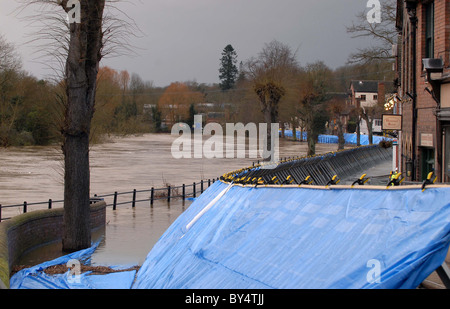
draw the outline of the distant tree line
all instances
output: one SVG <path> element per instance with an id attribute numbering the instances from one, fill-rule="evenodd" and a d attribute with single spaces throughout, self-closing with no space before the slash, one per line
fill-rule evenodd
<path id="1" fill-rule="evenodd" d="M 117 71 L 109 67 L 101 67 L 97 79 L 96 106 L 92 122 L 91 141 L 100 142 L 105 135 L 120 135 L 156 132 L 170 132 L 171 125 L 177 122 L 185 122 L 192 126 L 194 114 L 205 112 L 200 103 L 209 103 L 215 106 L 206 110 L 224 114 L 224 118 L 216 120 L 222 122 L 245 123 L 278 122 L 282 127 L 286 124 L 308 132 L 308 141 L 310 155 L 315 152 L 315 139 L 327 130 L 326 124 L 333 122 L 333 133 L 342 130 L 339 116 L 345 111 L 342 100 L 330 94 L 348 92 L 350 81 L 355 79 L 392 81 L 391 63 L 386 60 L 376 60 L 369 63 L 349 64 L 333 70 L 320 61 L 302 66 L 297 62 L 298 56 L 286 45 L 275 40 L 266 44 L 258 55 L 237 64 L 237 53 L 230 43 L 225 47 L 220 60 L 219 78 L 222 82 L 215 84 L 207 84 L 194 81 L 174 82 L 165 87 L 155 87 L 152 82 L 143 80 L 139 75 L 125 71 Z M 63 82 L 57 83 L 37 79 L 22 69 L 20 58 L 15 48 L 4 39 L 0 37 L 0 146 L 46 145 L 61 141 L 61 126 L 65 101 Z M 355 130 L 359 114 L 353 111 L 348 122 L 348 130 Z M 225 114 L 224 103 L 228 106 Z"/>

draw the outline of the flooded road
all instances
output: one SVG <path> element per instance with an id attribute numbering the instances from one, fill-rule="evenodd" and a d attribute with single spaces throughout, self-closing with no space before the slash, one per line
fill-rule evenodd
<path id="1" fill-rule="evenodd" d="M 113 138 L 105 143 L 92 146 L 90 154 L 91 162 L 91 195 L 102 195 L 116 192 L 128 192 L 134 189 L 141 190 L 164 187 L 167 183 L 177 186 L 219 177 L 224 173 L 252 165 L 258 159 L 173 159 L 171 152 L 171 144 L 176 137 L 166 134 L 147 134 L 139 136 L 133 136 L 122 138 Z M 132 265 L 141 264 L 153 246 L 171 224 L 192 202 L 190 201 L 173 200 L 169 205 L 164 201 L 156 201 L 153 208 L 146 202 L 137 203 L 135 209 L 129 204 L 119 206 L 115 212 L 111 207 L 107 207 L 107 224 L 104 229 L 94 232 L 93 241 L 101 241 L 100 246 L 92 257 L 92 263 L 99 265 Z M 0 204 L 5 205 L 21 204 L 25 201 L 32 203 L 63 199 L 63 162 L 60 147 L 27 147 L 0 149 Z M 23 257 L 21 264 L 34 265 L 61 256 L 61 243 L 54 243 L 38 249 Z M 306 154 L 306 144 L 280 139 L 280 157 L 300 156 Z M 316 146 L 318 154 L 336 150 L 338 145 L 328 144 L 321 144 Z M 21 214 L 21 208 L 13 209 L 3 209 L 2 218 Z M 111 204 L 111 198 L 106 198 L 107 203 Z M 29 206 L 29 211 L 33 210 L 35 206 Z"/>

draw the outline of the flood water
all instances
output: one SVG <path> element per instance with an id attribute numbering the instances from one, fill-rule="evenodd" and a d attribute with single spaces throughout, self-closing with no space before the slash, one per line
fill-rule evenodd
<path id="1" fill-rule="evenodd" d="M 171 145 L 176 137 L 166 134 L 145 134 L 140 136 L 114 137 L 104 143 L 92 146 L 90 153 L 91 175 L 91 195 L 101 195 L 136 190 L 147 190 L 152 187 L 161 188 L 169 184 L 177 186 L 219 177 L 224 173 L 252 165 L 257 159 L 250 158 L 238 159 L 174 159 L 171 153 Z M 94 232 L 93 239 L 101 241 L 99 248 L 92 258 L 92 263 L 100 265 L 132 265 L 141 264 L 154 244 L 175 219 L 190 205 L 192 201 L 173 200 L 169 205 L 164 201 L 157 201 L 151 208 L 148 202 L 137 203 L 134 209 L 130 204 L 119 206 L 115 212 L 111 207 L 107 207 L 107 224 L 104 229 Z M 46 147 L 16 147 L 0 150 L 0 204 L 5 205 L 21 204 L 25 201 L 29 203 L 63 199 L 63 166 L 60 146 Z M 36 250 L 24 257 L 21 264 L 32 265 L 60 256 L 61 244 L 55 243 Z M 280 139 L 280 157 L 303 156 L 306 152 L 306 144 Z M 2 218 L 9 217 L 22 213 L 22 207 L 2 209 Z M 328 144 L 319 144 L 316 148 L 318 154 L 336 150 L 338 145 Z M 29 206 L 28 211 L 40 208 L 37 206 Z M 108 205 L 113 202 L 107 198 Z"/>

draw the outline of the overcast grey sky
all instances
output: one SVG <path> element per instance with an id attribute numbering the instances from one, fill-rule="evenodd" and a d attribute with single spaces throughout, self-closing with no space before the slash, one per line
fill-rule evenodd
<path id="1" fill-rule="evenodd" d="M 348 56 L 355 48 L 364 47 L 367 41 L 350 38 L 345 29 L 355 18 L 356 13 L 366 10 L 367 0 L 129 0 L 120 5 L 121 9 L 129 15 L 146 35 L 142 38 L 133 39 L 133 44 L 141 48 L 138 55 L 103 60 L 101 65 L 107 65 L 117 70 L 127 70 L 131 73 L 138 73 L 144 80 L 153 81 L 156 86 L 165 86 L 175 81 L 195 80 L 200 83 L 218 83 L 219 62 L 223 48 L 228 44 L 232 44 L 238 55 L 238 61 L 244 61 L 251 57 L 256 56 L 265 44 L 275 39 L 298 51 L 298 61 L 303 65 L 320 59 L 333 68 L 345 65 Z M 18 5 L 15 0 L 0 0 L 0 32 L 10 42 L 14 43 L 22 56 L 24 69 L 39 78 L 45 78 L 49 71 L 44 69 L 43 65 L 32 61 L 37 51 L 32 46 L 24 45 L 32 30 L 28 28 L 26 22 L 18 19 L 12 12 Z"/>

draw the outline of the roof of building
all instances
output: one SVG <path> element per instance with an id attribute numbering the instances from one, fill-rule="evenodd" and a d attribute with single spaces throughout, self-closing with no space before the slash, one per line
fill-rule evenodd
<path id="1" fill-rule="evenodd" d="M 369 81 L 359 80 L 355 80 L 351 82 L 350 88 L 353 88 L 355 92 L 365 92 L 372 93 L 370 92 L 377 93 L 378 91 L 378 86 L 379 82 L 377 81 Z"/>

